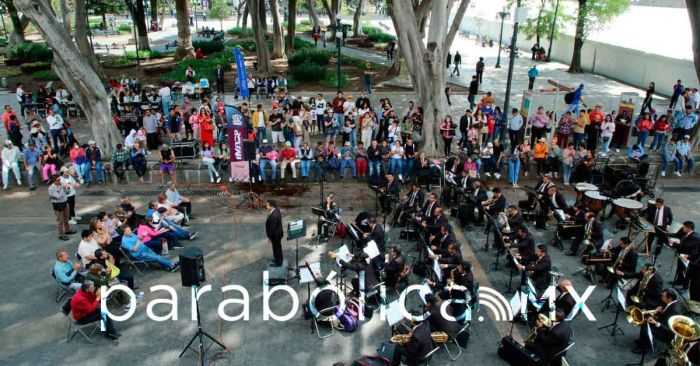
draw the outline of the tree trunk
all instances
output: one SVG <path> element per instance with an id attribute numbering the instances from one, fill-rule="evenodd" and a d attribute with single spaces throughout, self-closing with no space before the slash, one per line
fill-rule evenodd
<path id="1" fill-rule="evenodd" d="M 241 27 L 243 32 L 244 35 L 247 29 L 248 20 L 250 13 L 250 5 L 249 7 L 250 0 L 246 0 L 246 4 L 244 9 L 242 23 Z"/>
<path id="2" fill-rule="evenodd" d="M 175 61 L 180 61 L 186 59 L 191 59 L 195 57 L 193 49 L 189 24 L 189 18 L 187 6 L 189 2 L 186 0 L 174 0 L 176 9 L 176 17 L 178 33 L 178 46 L 175 53 Z"/>
<path id="3" fill-rule="evenodd" d="M 88 39 L 87 31 L 87 23 L 86 25 L 87 18 L 85 15 L 85 0 L 75 0 L 75 42 L 80 52 L 85 58 L 100 79 L 105 80 L 105 73 Z"/>
<path id="4" fill-rule="evenodd" d="M 107 95 L 102 82 L 72 41 L 69 34 L 64 33 L 62 26 L 52 11 L 48 2 L 36 0 L 16 0 L 16 5 L 32 22 L 52 49 L 54 56 L 54 70 L 84 112 L 93 132 L 93 137 L 104 152 L 106 156 L 110 156 L 113 149 L 123 139 L 112 119 Z"/>
<path id="5" fill-rule="evenodd" d="M 61 21 L 65 30 L 69 35 L 72 34 L 71 28 L 70 13 L 69 9 L 67 5 L 67 0 L 61 0 L 59 1 L 59 5 L 61 16 Z"/>
<path id="6" fill-rule="evenodd" d="M 271 15 L 273 24 L 273 48 L 272 52 L 270 56 L 271 59 L 280 59 L 286 57 L 285 52 L 285 43 L 282 24 L 280 17 L 279 11 L 278 0 L 269 0 L 270 8 Z"/>
<path id="7" fill-rule="evenodd" d="M 149 41 L 148 34 L 148 28 L 146 24 L 146 15 L 143 0 L 126 0 L 125 2 L 131 14 L 132 19 L 135 23 L 138 40 L 138 44 L 139 50 L 150 51 Z"/>
<path id="8" fill-rule="evenodd" d="M 314 26 L 319 26 L 320 24 L 318 15 L 315 9 L 315 1 L 313 0 L 306 0 L 306 4 L 308 11 L 309 16 Z"/>
<path id="9" fill-rule="evenodd" d="M 582 73 L 581 62 L 581 53 L 584 42 L 584 32 L 586 13 L 585 8 L 587 5 L 587 0 L 578 0 L 579 4 L 576 27 L 576 31 L 574 43 L 572 59 L 570 64 L 569 73 Z"/>
<path id="10" fill-rule="evenodd" d="M 156 22 L 157 22 L 158 12 L 158 0 L 150 0 L 150 15 L 151 21 Z M 162 28 L 162 23 L 161 26 Z"/>
<path id="11" fill-rule="evenodd" d="M 322 0 L 322 4 L 327 13 L 327 14 L 329 18 L 329 26 L 336 24 L 336 19 L 340 9 L 340 4 L 339 0 L 329 0 L 331 1 L 329 4 L 328 0 Z"/>
<path id="12" fill-rule="evenodd" d="M 19 16 L 16 8 L 12 0 L 6 0 L 5 3 L 9 13 L 13 27 L 13 31 L 10 35 L 8 40 L 10 44 L 14 44 L 18 43 L 25 42 L 24 31 L 24 26 Z"/>
<path id="13" fill-rule="evenodd" d="M 236 7 L 236 27 L 240 27 L 241 25 L 241 19 L 242 15 L 244 6 L 245 6 L 245 1 L 241 0 L 240 1 Z"/>
<path id="14" fill-rule="evenodd" d="M 364 0 L 358 0 L 357 6 L 353 19 L 353 29 L 356 36 L 361 36 L 365 34 L 362 31 L 361 22 L 361 18 L 364 5 Z"/>
<path id="15" fill-rule="evenodd" d="M 535 28 L 536 34 L 536 42 L 539 46 L 540 42 L 540 27 L 542 19 L 542 15 L 545 5 L 546 0 L 541 0 L 541 5 L 539 9 L 536 26 Z"/>
<path id="16" fill-rule="evenodd" d="M 288 0 L 288 24 L 287 33 L 286 52 L 290 53 L 294 51 L 294 42 L 296 30 L 297 6 L 297 0 Z"/>
<path id="17" fill-rule="evenodd" d="M 270 71 L 270 59 L 265 34 L 267 26 L 266 23 L 266 18 L 264 0 L 248 0 L 248 7 L 251 14 L 253 33 L 256 46 L 257 56 L 257 74 L 268 74 Z"/>

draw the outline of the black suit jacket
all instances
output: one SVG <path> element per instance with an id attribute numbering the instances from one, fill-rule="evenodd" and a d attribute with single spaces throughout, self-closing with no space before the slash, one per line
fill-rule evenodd
<path id="1" fill-rule="evenodd" d="M 549 329 L 540 327 L 535 338 L 531 343 L 526 344 L 526 348 L 532 351 L 539 356 L 545 361 L 544 364 L 548 364 L 554 355 L 563 350 L 568 344 L 571 338 L 572 334 L 570 326 L 570 322 L 561 322 L 556 324 Z"/>
<path id="2" fill-rule="evenodd" d="M 360 258 L 356 258 L 358 259 L 350 262 L 346 262 L 343 260 L 339 260 L 342 267 L 352 270 L 358 273 L 358 276 L 361 271 L 365 271 L 365 290 L 367 290 L 379 283 L 375 271 L 370 262 L 369 264 Z"/>
<path id="3" fill-rule="evenodd" d="M 409 364 L 413 364 L 432 350 L 432 340 L 429 322 L 423 322 L 413 328 L 412 335 L 408 344 L 402 346 L 401 350 L 403 355 L 405 355 Z"/>
<path id="4" fill-rule="evenodd" d="M 453 233 L 449 233 L 443 237 L 442 235 L 438 234 L 435 239 L 434 245 L 439 248 L 435 251 L 437 255 L 438 254 L 446 255 L 448 250 L 449 245 L 455 243 L 456 241 L 455 237 Z"/>
<path id="5" fill-rule="evenodd" d="M 381 225 L 380 224 L 376 224 L 370 233 L 369 238 L 371 240 L 375 241 L 380 252 L 383 253 L 385 252 L 385 235 Z"/>
<path id="6" fill-rule="evenodd" d="M 431 203 L 428 199 L 424 204 L 421 209 L 421 216 L 430 223 L 434 222 L 433 221 L 435 209 L 439 207 L 438 203 L 436 202 L 432 202 L 432 206 L 431 208 Z M 427 216 L 426 212 L 428 212 Z"/>
<path id="7" fill-rule="evenodd" d="M 567 318 L 571 312 L 576 305 L 576 301 L 573 297 L 569 292 L 563 292 L 555 299 L 555 305 L 556 309 L 562 310 Z"/>
<path id="8" fill-rule="evenodd" d="M 504 211 L 506 207 L 506 201 L 505 197 L 502 195 L 489 207 L 488 212 L 491 216 L 495 216 L 499 213 L 504 212 Z"/>
<path id="9" fill-rule="evenodd" d="M 430 309 L 429 312 L 430 314 L 427 319 L 430 326 L 431 332 L 444 332 L 448 334 L 453 340 L 459 331 L 459 324 L 455 321 L 451 321 L 446 319 L 442 314 L 440 310 L 440 306 L 441 305 L 437 304 L 434 309 Z M 449 306 L 446 309 L 446 311 L 449 315 L 454 317 Z"/>
<path id="10" fill-rule="evenodd" d="M 518 248 L 521 258 L 520 262 L 524 265 L 528 265 L 536 259 L 535 252 L 535 241 L 529 233 L 526 237 L 518 237 Z"/>
<path id="11" fill-rule="evenodd" d="M 638 260 L 638 253 L 632 248 L 625 256 L 622 262 L 616 269 L 621 271 L 624 273 L 623 277 L 629 277 L 629 276 L 637 273 L 636 269 Z M 611 264 L 614 265 L 617 261 L 619 257 L 623 252 L 623 249 L 619 246 L 610 249 L 611 257 Z"/>
<path id="12" fill-rule="evenodd" d="M 388 181 L 384 188 L 384 193 L 389 196 L 396 197 L 398 197 L 399 193 L 399 184 L 395 179 L 394 181 L 390 183 Z"/>
<path id="13" fill-rule="evenodd" d="M 683 306 L 679 301 L 675 301 L 669 305 L 660 305 L 665 308 L 656 316 L 657 322 L 659 323 L 658 327 L 654 325 L 651 326 L 651 329 L 654 336 L 661 341 L 667 343 L 671 341 L 674 337 L 674 333 L 668 326 L 668 321 L 672 316 L 684 314 L 685 310 Z"/>
<path id="14" fill-rule="evenodd" d="M 663 222 L 662 226 L 671 226 L 673 219 L 673 215 L 670 207 L 663 206 L 661 214 L 662 216 L 662 222 Z M 656 225 L 655 218 L 657 214 L 658 209 L 654 206 L 646 211 L 646 218 L 652 225 Z"/>
<path id="15" fill-rule="evenodd" d="M 440 230 L 441 225 L 442 226 L 447 226 L 448 222 L 447 217 L 443 214 L 439 217 L 434 217 L 432 221 L 432 223 L 428 228 L 428 232 L 432 234 L 438 235 Z"/>
<path id="16" fill-rule="evenodd" d="M 414 193 L 412 189 L 408 194 L 407 193 L 406 207 L 414 207 L 418 208 L 423 207 L 423 203 L 425 199 L 425 194 L 422 189 L 420 189 L 416 192 L 416 196 L 415 198 L 412 206 L 410 205 L 411 199 Z"/>
<path id="17" fill-rule="evenodd" d="M 218 69 L 215 70 L 215 73 L 216 79 L 223 79 L 224 77 L 225 71 L 222 66 L 222 68 Z"/>
<path id="18" fill-rule="evenodd" d="M 661 304 L 661 293 L 664 287 L 663 284 L 663 280 L 657 270 L 649 281 L 643 294 L 643 296 L 640 300 L 641 302 L 640 307 L 646 310 L 653 309 Z M 638 283 L 628 291 L 628 295 L 632 296 L 636 295 L 643 277 L 642 273 L 639 272 L 630 277 L 639 279 Z"/>
<path id="19" fill-rule="evenodd" d="M 563 194 L 557 191 L 554 196 L 554 200 L 555 200 L 558 207 L 555 207 L 555 206 L 552 202 L 551 196 L 547 196 L 545 201 L 547 206 L 550 210 L 553 210 L 560 209 L 566 212 L 568 208 L 565 197 L 564 198 Z"/>
<path id="20" fill-rule="evenodd" d="M 548 254 L 545 254 L 542 258 L 536 259 L 531 268 L 533 272 L 531 276 L 531 279 L 534 285 L 538 292 L 546 290 L 551 283 L 551 277 L 550 273 L 551 269 L 551 260 Z"/>
<path id="21" fill-rule="evenodd" d="M 673 246 L 679 254 L 686 254 L 690 256 L 694 256 L 700 252 L 700 237 L 697 232 L 693 232 L 687 235 L 680 230 L 675 234 L 668 235 L 671 237 L 680 238 L 680 244 Z"/>
<path id="22" fill-rule="evenodd" d="M 268 216 L 265 224 L 267 237 L 271 240 L 281 240 L 284 235 L 280 210 L 276 208 Z"/>
<path id="23" fill-rule="evenodd" d="M 479 188 L 478 192 L 476 191 L 471 194 L 470 195 L 470 200 L 472 200 L 472 202 L 476 204 L 478 209 L 481 209 L 481 203 L 487 200 L 488 196 L 486 190 L 483 188 Z"/>
<path id="24" fill-rule="evenodd" d="M 405 265 L 405 261 L 403 255 L 401 255 L 393 259 L 388 262 L 385 267 L 386 275 L 386 283 L 389 288 L 393 288 L 396 284 L 400 275 L 403 270 Z"/>
<path id="25" fill-rule="evenodd" d="M 523 222 L 522 214 L 518 210 L 517 213 L 511 217 L 508 218 L 508 222 L 511 229 L 511 230 L 515 230 L 516 228 L 517 227 L 522 226 Z"/>

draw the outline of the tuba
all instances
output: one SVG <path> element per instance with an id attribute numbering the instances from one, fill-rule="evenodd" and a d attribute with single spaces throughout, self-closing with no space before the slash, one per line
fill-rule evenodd
<path id="1" fill-rule="evenodd" d="M 394 344 L 405 344 L 409 343 L 412 336 L 412 332 L 408 334 L 397 334 L 391 337 L 390 341 Z M 434 342 L 438 344 L 446 343 L 449 339 L 449 335 L 444 332 L 432 332 L 431 337 Z"/>
<path id="2" fill-rule="evenodd" d="M 627 315 L 626 318 L 629 323 L 635 326 L 640 326 L 646 322 L 649 318 L 653 318 L 657 314 L 658 310 L 643 310 L 636 306 L 630 306 L 627 311 Z"/>
<path id="3" fill-rule="evenodd" d="M 669 353 L 666 359 L 666 365 L 673 366 L 683 366 L 687 365 L 689 361 L 685 349 L 689 343 L 700 339 L 700 325 L 690 318 L 682 315 L 676 315 L 669 318 L 668 325 L 671 330 L 675 335 L 670 348 Z"/>
<path id="4" fill-rule="evenodd" d="M 523 344 L 527 344 L 531 342 L 536 338 L 538 332 L 538 328 L 539 327 L 535 326 L 526 337 L 523 342 Z M 539 314 L 538 316 L 538 320 L 542 323 L 544 327 L 549 328 L 551 328 L 552 324 L 551 320 L 547 315 L 543 314 Z"/>

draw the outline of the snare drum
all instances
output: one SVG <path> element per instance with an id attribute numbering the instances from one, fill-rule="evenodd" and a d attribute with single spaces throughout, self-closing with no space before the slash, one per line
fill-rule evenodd
<path id="1" fill-rule="evenodd" d="M 583 202 L 588 209 L 596 214 L 597 214 L 604 209 L 606 204 L 609 200 L 609 197 L 605 196 L 601 194 L 597 191 L 586 191 L 583 198 Z"/>
<path id="2" fill-rule="evenodd" d="M 620 198 L 613 200 L 614 210 L 616 214 L 619 218 L 623 220 L 632 217 L 631 212 L 637 212 L 642 209 L 643 205 L 641 202 L 634 200 L 626 198 Z"/>

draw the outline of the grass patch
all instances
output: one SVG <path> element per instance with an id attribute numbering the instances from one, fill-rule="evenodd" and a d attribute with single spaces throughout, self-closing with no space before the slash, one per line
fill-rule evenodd
<path id="1" fill-rule="evenodd" d="M 237 48 L 243 51 L 246 51 L 251 52 L 256 50 L 256 45 L 254 41 L 250 40 L 241 40 L 235 41 L 231 40 L 226 42 L 226 49 L 231 49 Z"/>
<path id="2" fill-rule="evenodd" d="M 119 24 L 117 30 L 119 34 L 128 34 L 132 32 L 132 27 L 128 24 Z"/>
<path id="3" fill-rule="evenodd" d="M 337 78 L 337 73 L 333 72 L 327 72 L 319 83 L 321 85 L 324 87 L 329 88 L 333 88 L 337 86 L 338 85 Z M 346 74 L 345 73 L 341 73 L 340 85 L 341 89 L 347 82 Z"/>
<path id="4" fill-rule="evenodd" d="M 244 31 L 244 29 L 240 27 L 235 27 L 227 30 L 226 32 L 228 35 L 235 36 L 252 37 L 253 35 L 253 31 L 251 27 L 247 27 Z"/>
<path id="5" fill-rule="evenodd" d="M 362 30 L 369 40 L 376 42 L 383 43 L 387 43 L 391 41 L 395 41 L 396 37 L 390 34 L 384 32 L 381 28 L 372 26 L 362 26 Z"/>
<path id="6" fill-rule="evenodd" d="M 0 77 L 4 77 L 9 78 L 19 76 L 23 74 L 20 70 L 13 68 L 3 68 L 1 69 L 0 70 Z"/>
<path id="7" fill-rule="evenodd" d="M 52 70 L 40 70 L 42 71 L 37 71 L 32 74 L 32 78 L 36 80 L 57 80 L 59 79 L 56 73 Z"/>
<path id="8" fill-rule="evenodd" d="M 158 59 L 163 58 L 170 57 L 174 56 L 175 52 L 174 51 L 168 52 L 163 52 L 148 50 L 150 51 L 138 51 L 138 58 L 141 60 Z M 129 60 L 136 60 L 137 56 L 136 51 L 126 51 L 123 57 Z"/>
<path id="9" fill-rule="evenodd" d="M 298 37 L 294 37 L 294 49 L 297 50 L 305 49 L 310 48 L 316 48 L 316 47 L 313 42 L 307 41 Z"/>

